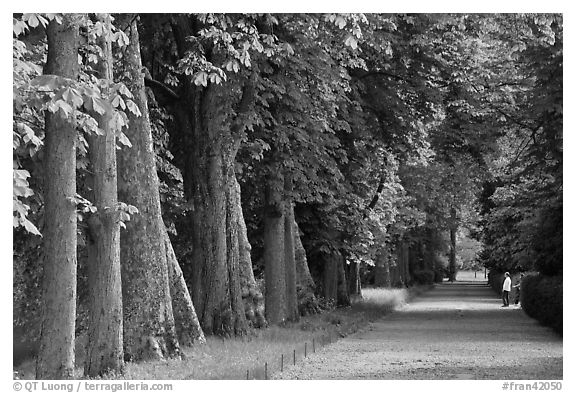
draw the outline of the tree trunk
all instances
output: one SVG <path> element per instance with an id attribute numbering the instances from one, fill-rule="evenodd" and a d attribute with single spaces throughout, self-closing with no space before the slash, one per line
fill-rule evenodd
<path id="1" fill-rule="evenodd" d="M 76 131 L 73 123 L 66 119 L 59 113 L 46 113 L 45 162 L 45 185 L 44 266 L 42 316 L 40 345 L 36 366 L 36 379 L 70 379 L 74 377 L 74 363 L 76 300 L 76 270 L 77 266 L 76 251 L 77 238 L 76 207 L 70 200 L 76 196 Z M 64 14 L 61 25 L 52 20 L 47 28 L 48 54 L 44 74 L 52 74 L 76 80 L 78 72 L 79 26 L 80 15 L 76 14 Z"/>
<path id="2" fill-rule="evenodd" d="M 361 286 L 360 275 L 360 263 L 354 262 L 350 262 L 348 265 L 348 282 L 349 290 L 348 290 L 351 299 L 355 299 L 362 298 Z"/>
<path id="3" fill-rule="evenodd" d="M 231 310 L 233 315 L 234 331 L 235 335 L 242 335 L 247 332 L 248 322 L 242 296 L 242 275 L 241 266 L 240 235 L 241 227 L 245 227 L 245 223 L 240 224 L 239 210 L 241 212 L 240 188 L 235 176 L 233 163 L 230 163 L 228 170 L 226 215 L 227 251 L 227 261 L 229 280 L 228 288 L 230 299 Z"/>
<path id="4" fill-rule="evenodd" d="M 101 116 L 95 116 L 100 127 L 104 132 L 104 136 L 94 135 L 88 136 L 89 148 L 89 155 L 92 167 L 93 203 L 98 210 L 89 220 L 89 241 L 88 252 L 91 256 L 88 271 L 90 297 L 87 352 L 85 361 L 84 372 L 86 376 L 95 377 L 109 372 L 122 373 L 124 364 L 123 358 L 122 315 L 122 298 L 120 268 L 120 232 L 117 193 L 116 144 L 115 130 L 111 128 L 112 113 L 107 113 Z M 112 68 L 111 29 L 110 15 L 106 14 L 101 19 L 107 28 L 100 41 L 103 57 L 96 67 L 102 78 L 109 83 L 113 82 Z M 109 95 L 109 87 L 102 90 L 105 95 Z"/>
<path id="5" fill-rule="evenodd" d="M 410 281 L 409 264 L 409 252 L 408 245 L 404 241 L 400 240 L 397 246 L 397 262 L 396 267 L 398 280 L 393 285 L 403 287 L 408 285 Z"/>
<path id="6" fill-rule="evenodd" d="M 282 323 L 287 317 L 286 302 L 286 274 L 284 265 L 285 249 L 285 231 L 284 204 L 282 198 L 282 191 L 284 188 L 284 180 L 278 164 L 276 168 L 272 168 L 266 187 L 264 225 L 264 250 L 265 272 L 265 305 L 266 317 L 269 323 L 274 324 Z"/>
<path id="7" fill-rule="evenodd" d="M 452 282 L 456 281 L 456 233 L 458 228 L 456 210 L 453 206 L 451 209 L 450 226 L 450 243 L 449 266 L 449 281 Z"/>
<path id="8" fill-rule="evenodd" d="M 232 202 L 231 207 L 234 208 L 234 212 L 238 227 L 238 235 L 240 279 L 242 297 L 246 318 L 250 325 L 257 328 L 265 327 L 268 324 L 265 318 L 264 297 L 256 282 L 253 271 L 253 267 L 251 257 L 251 246 L 248 240 L 246 226 L 242 210 L 240 186 L 234 175 Z"/>
<path id="9" fill-rule="evenodd" d="M 130 42 L 124 53 L 126 82 L 141 113 L 140 117 L 129 114 L 129 127 L 126 133 L 132 144 L 132 149 L 123 148 L 118 155 L 119 197 L 121 201 L 137 207 L 140 212 L 133 215 L 121 235 L 122 287 L 124 319 L 124 343 L 125 357 L 130 360 L 154 360 L 181 355 L 176 332 L 170 292 L 164 228 L 161 218 L 159 191 L 159 182 L 156 171 L 147 102 L 145 93 L 136 20 L 129 27 Z"/>
<path id="10" fill-rule="evenodd" d="M 178 136 L 185 149 L 183 174 L 185 194 L 193 206 L 191 214 L 193 253 L 192 284 L 192 297 L 202 328 L 206 334 L 242 335 L 247 332 L 248 325 L 241 296 L 239 226 L 236 213 L 238 208 L 232 202 L 235 191 L 234 164 L 241 137 L 239 129 L 242 125 L 241 116 L 249 111 L 254 102 L 254 89 L 251 80 L 244 83 L 240 99 L 230 92 L 240 91 L 240 78 L 230 78 L 224 86 L 211 83 L 206 88 L 195 86 L 190 76 L 183 75 L 180 80 L 179 98 L 175 110 L 183 128 Z M 195 33 L 190 15 L 179 15 L 174 18 L 172 26 L 179 56 L 184 57 L 188 51 L 195 49 L 187 38 Z M 210 60 L 219 64 L 223 59 L 216 48 L 208 48 Z"/>
<path id="11" fill-rule="evenodd" d="M 339 256 L 332 254 L 324 258 L 323 268 L 323 295 L 325 299 L 334 305 L 337 305 L 338 297 L 338 284 Z"/>
<path id="12" fill-rule="evenodd" d="M 237 210 L 241 206 L 234 206 L 236 193 L 235 184 L 234 162 L 240 141 L 231 133 L 228 115 L 233 111 L 228 92 L 224 87 L 211 84 L 205 89 L 194 87 L 189 80 L 187 100 L 191 103 L 190 115 L 194 121 L 192 130 L 185 131 L 192 133 L 189 167 L 185 168 L 188 194 L 193 204 L 192 216 L 193 234 L 193 282 L 197 285 L 193 290 L 193 300 L 203 329 L 206 334 L 233 335 L 245 335 L 248 327 L 241 295 L 240 272 L 239 228 Z"/>
<path id="13" fill-rule="evenodd" d="M 315 294 L 316 285 L 310 273 L 305 250 L 302 244 L 299 227 L 296 221 L 294 219 L 294 236 L 295 258 L 296 267 L 297 285 L 298 307 L 300 315 L 314 314 L 320 312 L 319 304 Z"/>
<path id="14" fill-rule="evenodd" d="M 290 176 L 286 173 L 284 180 L 285 203 L 284 216 L 284 261 L 286 293 L 286 317 L 288 320 L 295 321 L 299 319 L 297 295 L 297 287 L 295 253 L 294 224 L 295 220 L 294 215 L 294 207 L 291 200 L 292 186 Z"/>
<path id="15" fill-rule="evenodd" d="M 194 306 L 181 269 L 175 254 L 168 234 L 165 227 L 163 233 L 167 259 L 170 293 L 172 302 L 175 326 L 180 345 L 191 346 L 197 343 L 205 343 L 206 341 L 195 311 Z"/>
<path id="16" fill-rule="evenodd" d="M 338 259 L 338 276 L 337 299 L 337 306 L 350 306 L 350 298 L 348 290 L 349 289 L 345 272 L 345 266 L 346 262 L 344 257 L 341 254 Z"/>
<path id="17" fill-rule="evenodd" d="M 375 274 L 375 280 L 374 285 L 378 287 L 383 287 L 387 288 L 391 287 L 390 269 L 388 249 L 384 246 L 379 249 L 377 253 L 375 267 L 374 266 Z"/>

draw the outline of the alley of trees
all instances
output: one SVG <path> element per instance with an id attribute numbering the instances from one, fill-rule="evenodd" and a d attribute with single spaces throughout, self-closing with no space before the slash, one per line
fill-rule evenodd
<path id="1" fill-rule="evenodd" d="M 206 335 L 237 336 L 346 304 L 361 295 L 363 285 L 395 287 L 453 279 L 461 264 L 498 271 L 528 271 L 551 277 L 562 275 L 562 185 L 563 24 L 561 15 L 535 14 L 13 14 L 13 270 L 15 342 L 27 343 L 36 362 L 37 379 L 68 379 L 79 366 L 90 377 L 122 371 L 126 362 L 180 357 L 182 346 L 202 345 Z M 88 336 L 84 365 L 75 362 L 75 340 L 80 334 Z"/>

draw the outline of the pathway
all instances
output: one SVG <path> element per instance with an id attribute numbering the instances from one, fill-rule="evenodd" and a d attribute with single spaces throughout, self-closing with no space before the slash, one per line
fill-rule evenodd
<path id="1" fill-rule="evenodd" d="M 517 307 L 502 308 L 497 295 L 483 282 L 468 282 L 442 283 L 397 311 L 371 324 L 363 330 L 322 349 L 295 366 L 273 376 L 277 379 L 504 379 L 556 380 L 563 378 L 563 366 L 562 338 L 549 329 L 541 326 Z"/>

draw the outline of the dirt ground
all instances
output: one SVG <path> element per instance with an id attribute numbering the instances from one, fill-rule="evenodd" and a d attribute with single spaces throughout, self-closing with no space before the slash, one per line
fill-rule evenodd
<path id="1" fill-rule="evenodd" d="M 322 349 L 295 366 L 274 375 L 274 379 L 398 379 L 408 380 L 467 379 L 557 380 L 563 378 L 563 339 L 551 330 L 541 326 L 517 307 L 501 308 L 501 302 L 496 294 L 486 285 L 482 274 L 478 273 L 477 280 L 473 276 L 467 281 L 447 282 L 440 284 L 402 308 L 371 324 L 367 328 Z"/>

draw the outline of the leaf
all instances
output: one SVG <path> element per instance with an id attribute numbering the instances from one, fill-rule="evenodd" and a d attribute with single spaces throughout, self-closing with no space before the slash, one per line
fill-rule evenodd
<path id="1" fill-rule="evenodd" d="M 27 24 L 24 22 L 13 18 L 13 34 L 17 37 L 21 34 L 25 32 L 29 28 Z"/>
<path id="2" fill-rule="evenodd" d="M 72 87 L 67 87 L 62 93 L 62 98 L 64 98 L 67 102 L 71 102 L 74 108 L 77 108 L 83 105 L 83 100 L 79 92 L 74 89 L 70 88 Z"/>
<path id="3" fill-rule="evenodd" d="M 128 147 L 132 147 L 132 145 L 130 141 L 126 135 L 123 132 L 119 132 L 117 135 L 118 141 L 120 143 L 123 145 Z"/>
<path id="4" fill-rule="evenodd" d="M 40 23 L 37 14 L 31 13 L 26 13 L 22 15 L 22 20 L 26 22 L 29 26 L 33 28 L 37 27 Z"/>
<path id="5" fill-rule="evenodd" d="M 343 17 L 339 15 L 338 15 L 333 23 L 341 29 L 343 29 L 346 25 L 346 19 Z"/>
<path id="6" fill-rule="evenodd" d="M 116 108 L 119 106 L 124 110 L 125 108 L 126 110 L 126 105 L 124 101 L 121 96 L 117 94 L 114 97 L 112 100 L 112 106 Z"/>
<path id="7" fill-rule="evenodd" d="M 107 108 L 108 105 L 106 101 L 100 98 L 96 97 L 91 97 L 92 107 L 93 110 L 99 114 L 103 116 L 106 112 Z"/>
<path id="8" fill-rule="evenodd" d="M 63 113 L 65 118 L 67 118 L 72 114 L 74 110 L 66 101 L 62 100 L 58 100 L 50 103 L 48 108 L 52 113 L 56 113 L 60 109 Z"/>
<path id="9" fill-rule="evenodd" d="M 62 17 L 60 14 L 56 13 L 47 13 L 45 14 L 44 14 L 49 21 L 55 20 L 58 24 L 62 23 Z"/>
<path id="10" fill-rule="evenodd" d="M 59 89 L 63 84 L 64 79 L 62 77 L 55 75 L 51 75 L 41 75 L 34 78 L 31 82 L 31 86 L 35 87 L 39 91 L 55 91 Z"/>
<path id="11" fill-rule="evenodd" d="M 344 45 L 351 47 L 352 49 L 356 49 L 357 47 L 357 39 L 352 35 L 348 35 L 344 43 L 346 44 Z"/>
<path id="12" fill-rule="evenodd" d="M 25 217 L 22 222 L 23 225 L 26 230 L 31 233 L 35 235 L 42 236 L 40 232 L 34 224 L 27 219 Z"/>
<path id="13" fill-rule="evenodd" d="M 122 210 L 121 210 L 119 214 L 119 217 L 121 222 L 130 221 L 131 218 L 129 214 Z"/>
<path id="14" fill-rule="evenodd" d="M 207 78 L 208 76 L 206 72 L 200 71 L 202 72 L 198 72 L 194 77 L 194 81 L 193 79 L 194 84 L 198 86 L 202 86 L 206 87 L 207 85 Z"/>
<path id="15" fill-rule="evenodd" d="M 126 105 L 129 111 L 135 115 L 135 116 L 139 117 L 142 115 L 137 105 L 134 101 L 130 100 L 128 100 L 127 102 L 126 100 Z"/>
<path id="16" fill-rule="evenodd" d="M 221 80 L 222 80 L 220 76 L 219 75 L 215 73 L 211 73 L 209 78 L 211 83 L 220 84 Z"/>
<path id="17" fill-rule="evenodd" d="M 126 85 L 122 83 L 118 83 L 117 86 L 118 92 L 128 98 L 133 98 L 133 94 L 130 91 L 126 86 Z"/>

